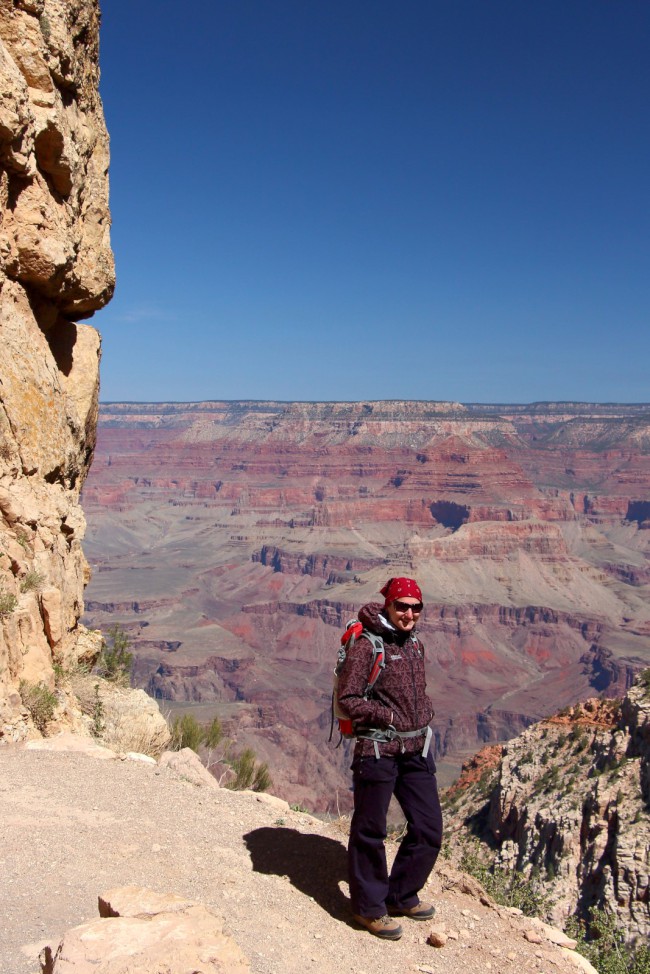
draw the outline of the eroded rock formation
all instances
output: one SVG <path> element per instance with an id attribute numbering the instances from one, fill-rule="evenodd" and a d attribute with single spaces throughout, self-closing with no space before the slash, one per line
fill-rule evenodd
<path id="1" fill-rule="evenodd" d="M 97 454 L 83 497 L 89 520 L 87 550 L 94 569 L 87 605 L 91 625 L 121 624 L 127 629 L 136 653 L 135 683 L 179 710 L 185 706 L 203 721 L 219 713 L 240 746 L 251 746 L 272 769 L 274 788 L 288 800 L 331 812 L 349 803 L 346 753 L 327 746 L 333 659 L 341 628 L 363 602 L 373 600 L 389 574 L 414 574 L 422 585 L 427 605 L 419 624 L 427 651 L 428 679 L 436 710 L 434 747 L 442 781 L 451 782 L 464 759 L 484 743 L 507 739 L 555 709 L 599 693 L 624 695 L 638 669 L 650 663 L 650 432 L 650 406 L 599 404 L 482 405 L 422 402 L 295 403 L 254 402 L 106 404 L 100 410 Z"/>
<path id="2" fill-rule="evenodd" d="M 465 766 L 458 782 L 447 794 L 447 824 L 455 845 L 466 828 L 485 837 L 497 867 L 520 870 L 526 878 L 545 883 L 555 923 L 563 924 L 574 913 L 587 919 L 592 908 L 611 911 L 631 944 L 645 944 L 650 931 L 650 817 L 648 813 L 650 752 L 650 684 L 647 670 L 639 675 L 622 702 L 592 699 L 534 725 L 503 746 L 499 754 L 495 748 L 486 749 Z"/>
<path id="3" fill-rule="evenodd" d="M 87 567 L 80 543 L 86 525 L 78 500 L 94 449 L 97 408 L 100 338 L 94 329 L 78 322 L 106 304 L 114 288 L 114 267 L 109 238 L 108 179 L 108 142 L 98 90 L 98 47 L 99 9 L 97 0 L 2 0 L 0 7 L 0 459 L 0 737 L 19 738 L 27 729 L 19 692 L 20 681 L 54 687 L 53 665 L 96 654 L 96 641 L 78 625 Z"/>

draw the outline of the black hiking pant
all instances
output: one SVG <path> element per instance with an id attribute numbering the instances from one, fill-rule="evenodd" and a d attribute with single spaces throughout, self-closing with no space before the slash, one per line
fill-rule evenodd
<path id="1" fill-rule="evenodd" d="M 411 908 L 419 902 L 418 893 L 426 882 L 438 856 L 442 839 L 442 817 L 435 774 L 435 763 L 431 754 L 425 758 L 418 752 L 391 756 L 354 758 L 353 765 L 354 807 L 348 849 L 350 896 L 353 913 L 369 918 L 376 918 L 386 915 L 388 908 Z M 387 868 L 384 842 L 389 804 L 394 793 L 407 819 L 407 829 L 389 875 Z"/>

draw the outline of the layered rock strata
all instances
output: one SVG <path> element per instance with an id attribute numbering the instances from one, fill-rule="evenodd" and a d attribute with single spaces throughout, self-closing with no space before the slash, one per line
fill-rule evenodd
<path id="1" fill-rule="evenodd" d="M 26 730 L 26 716 L 19 694 L 20 683 L 54 685 L 53 664 L 64 666 L 81 655 L 91 659 L 97 652 L 96 642 L 79 625 L 87 566 L 81 547 L 86 522 L 78 502 L 95 445 L 100 341 L 97 331 L 79 322 L 107 303 L 114 288 L 114 271 L 109 239 L 108 180 L 108 142 L 98 90 L 98 46 L 99 12 L 97 0 L 4 0 L 0 6 L 0 206 L 2 217 L 0 244 L 0 737 L 19 738 Z"/>
<path id="2" fill-rule="evenodd" d="M 304 403 L 208 402 L 189 404 L 106 404 L 100 412 L 97 456 L 83 496 L 90 523 L 88 551 L 96 571 L 89 592 L 89 621 L 96 625 L 122 623 L 135 643 L 137 683 L 156 696 L 209 721 L 217 710 L 229 729 L 272 766 L 274 785 L 289 800 L 332 811 L 348 804 L 344 749 L 327 748 L 332 665 L 341 628 L 363 602 L 373 600 L 389 574 L 417 575 L 425 594 L 426 609 L 419 623 L 427 651 L 429 684 L 436 708 L 435 749 L 447 779 L 480 744 L 510 737 L 556 708 L 598 692 L 625 693 L 638 669 L 650 662 L 650 534 L 647 529 L 650 488 L 650 407 L 573 404 L 487 407 L 469 404 L 413 402 Z"/>

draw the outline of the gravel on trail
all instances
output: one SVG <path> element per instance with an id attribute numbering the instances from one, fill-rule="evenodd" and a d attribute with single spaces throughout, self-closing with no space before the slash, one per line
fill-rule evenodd
<path id="1" fill-rule="evenodd" d="M 432 924 L 403 920 L 404 936 L 399 942 L 382 942 L 354 925 L 350 916 L 346 878 L 345 836 L 338 828 L 290 808 L 277 798 L 194 786 L 167 769 L 131 760 L 101 760 L 79 753 L 36 752 L 10 745 L 0 748 L 0 974 L 38 974 L 38 952 L 46 943 L 55 948 L 65 930 L 97 916 L 97 895 L 116 886 L 142 885 L 162 893 L 171 892 L 200 901 L 224 916 L 228 930 L 250 960 L 252 974 L 404 974 L 409 971 L 437 974 L 464 972 L 576 974 L 571 958 L 547 942 L 537 946 L 524 940 L 525 920 L 480 904 L 478 900 L 445 886 L 435 873 L 422 896 L 434 899 L 438 912 L 434 922 L 452 934 L 439 950 L 425 943 Z"/>

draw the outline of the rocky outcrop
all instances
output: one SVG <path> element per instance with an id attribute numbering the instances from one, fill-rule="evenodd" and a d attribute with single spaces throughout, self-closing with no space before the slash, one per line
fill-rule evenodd
<path id="1" fill-rule="evenodd" d="M 87 565 L 80 546 L 86 524 L 78 500 L 95 445 L 100 341 L 96 331 L 80 322 L 109 301 L 115 281 L 109 240 L 108 181 L 108 143 L 98 91 L 98 42 L 99 12 L 97 0 L 16 0 L 0 4 L 0 209 L 0 346 L 2 350 L 2 383 L 0 387 L 0 737 L 19 738 L 28 728 L 19 693 L 20 683 L 54 685 L 53 664 L 64 667 L 83 654 L 87 659 L 97 653 L 97 642 L 79 627 Z"/>
<path id="2" fill-rule="evenodd" d="M 144 888 L 131 886 L 114 889 L 100 895 L 99 900 L 100 919 L 87 922 L 68 931 L 56 949 L 46 946 L 41 955 L 41 974 L 122 974 L 126 971 L 137 971 L 141 974 L 185 974 L 189 971 L 200 971 L 204 974 L 248 974 L 250 967 L 245 955 L 224 929 L 223 917 L 203 905 L 171 893 L 163 894 Z"/>
<path id="3" fill-rule="evenodd" d="M 349 581 L 356 574 L 367 570 L 383 563 L 383 559 L 372 560 L 368 559 L 340 557 L 318 553 L 290 552 L 274 546 L 264 545 L 260 551 L 253 554 L 252 560 L 266 566 L 272 567 L 273 571 L 297 575 L 303 574 L 323 578 L 330 584 Z"/>
<path id="4" fill-rule="evenodd" d="M 610 910 L 631 944 L 645 944 L 650 933 L 650 820 L 648 809 L 650 797 L 650 678 L 647 670 L 639 675 L 622 702 L 591 700 L 534 725 L 504 745 L 497 763 L 493 750 L 465 766 L 462 777 L 448 795 L 448 826 L 459 835 L 470 822 L 475 833 L 478 829 L 494 851 L 493 860 L 497 867 L 520 870 L 528 879 L 543 881 L 550 896 L 554 921 L 562 924 L 574 913 L 587 919 L 591 908 Z"/>

